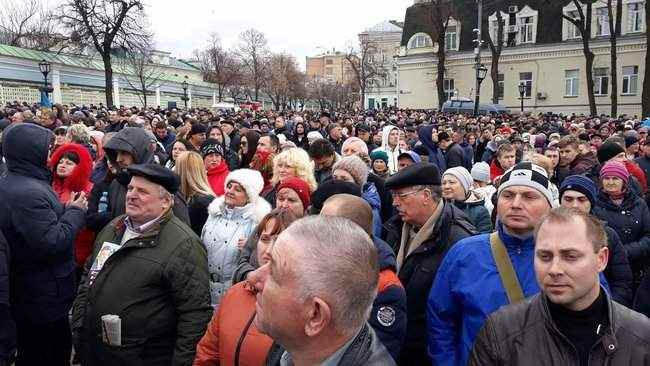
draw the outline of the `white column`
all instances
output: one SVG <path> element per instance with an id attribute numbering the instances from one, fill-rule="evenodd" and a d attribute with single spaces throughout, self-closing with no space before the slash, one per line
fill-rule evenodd
<path id="1" fill-rule="evenodd" d="M 117 77 L 114 77 L 113 80 L 113 102 L 116 107 L 119 107 L 121 103 L 120 102 L 120 101 L 119 81 Z"/>
<path id="2" fill-rule="evenodd" d="M 192 108 L 192 90 L 191 86 L 188 86 L 188 109 L 191 108 Z"/>
<path id="3" fill-rule="evenodd" d="M 60 77 L 60 69 L 56 65 L 52 65 L 52 86 L 53 90 L 52 97 L 52 102 L 55 103 L 62 103 L 62 95 Z"/>
<path id="4" fill-rule="evenodd" d="M 156 106 L 161 106 L 161 97 L 160 86 L 156 86 L 155 91 L 155 100 Z"/>
<path id="5" fill-rule="evenodd" d="M 217 101 L 216 90 L 213 90 L 213 108 L 217 103 Z"/>

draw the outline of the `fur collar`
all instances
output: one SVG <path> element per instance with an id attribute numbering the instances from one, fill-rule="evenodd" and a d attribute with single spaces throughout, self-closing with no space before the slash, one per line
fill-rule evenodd
<path id="1" fill-rule="evenodd" d="M 253 217 L 254 221 L 260 222 L 272 209 L 271 205 L 266 200 L 259 196 L 255 203 L 250 203 L 243 207 L 238 207 L 234 209 L 236 212 L 240 212 L 242 217 L 245 218 Z M 220 196 L 213 200 L 208 207 L 208 212 L 210 216 L 215 217 L 224 214 L 226 209 L 224 196 Z"/>

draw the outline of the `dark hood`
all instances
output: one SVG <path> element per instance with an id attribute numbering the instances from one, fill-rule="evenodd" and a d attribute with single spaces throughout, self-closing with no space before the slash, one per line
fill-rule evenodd
<path id="1" fill-rule="evenodd" d="M 438 149 L 437 145 L 433 141 L 431 136 L 434 125 L 429 125 L 423 127 L 418 130 L 418 135 L 419 139 L 429 152 L 430 155 L 436 153 Z"/>
<path id="2" fill-rule="evenodd" d="M 28 176 L 40 180 L 45 181 L 49 183 L 51 179 L 51 174 L 47 166 L 47 162 L 50 143 L 54 140 L 54 136 L 52 132 L 36 124 L 20 123 L 9 127 L 3 131 L 3 152 L 6 162 L 8 171 L 21 175 Z"/>
<path id="3" fill-rule="evenodd" d="M 117 151 L 124 151 L 130 153 L 135 159 L 135 164 L 142 164 L 151 162 L 153 158 L 154 154 L 149 147 L 151 139 L 148 135 L 142 128 L 134 127 L 126 127 L 113 136 L 104 147 L 105 152 L 111 161 L 115 162 L 117 155 Z"/>
<path id="4" fill-rule="evenodd" d="M 396 262 L 395 255 L 391 247 L 383 240 L 377 237 L 372 236 L 373 242 L 377 250 L 380 270 L 389 269 L 396 270 Z"/>

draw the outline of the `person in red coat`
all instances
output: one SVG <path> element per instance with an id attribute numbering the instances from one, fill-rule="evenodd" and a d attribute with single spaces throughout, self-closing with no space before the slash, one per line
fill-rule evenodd
<path id="1" fill-rule="evenodd" d="M 50 159 L 49 166 L 53 174 L 52 187 L 58 197 L 60 202 L 64 204 L 74 200 L 74 195 L 79 192 L 83 192 L 89 196 L 93 186 L 90 180 L 93 167 L 93 161 L 90 153 L 84 146 L 73 143 L 69 143 L 61 146 L 55 150 Z M 94 239 L 94 232 L 84 227 L 78 234 L 75 240 L 75 259 L 78 269 L 82 268 L 86 260 L 91 252 Z"/>
<path id="2" fill-rule="evenodd" d="M 210 186 L 217 197 L 223 196 L 225 192 L 225 185 L 224 187 L 225 180 L 229 173 L 229 168 L 227 162 L 223 157 L 224 153 L 222 145 L 217 139 L 208 139 L 203 142 L 200 150 L 203 158 Z"/>

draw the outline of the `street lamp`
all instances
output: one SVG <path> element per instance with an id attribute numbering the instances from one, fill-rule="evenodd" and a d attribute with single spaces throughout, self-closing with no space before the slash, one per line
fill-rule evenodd
<path id="1" fill-rule="evenodd" d="M 479 103 L 480 99 L 480 86 L 482 82 L 485 78 L 487 74 L 487 68 L 482 64 L 477 64 L 476 67 L 476 73 L 477 87 L 475 99 L 474 112 L 474 116 L 478 116 Z"/>
<path id="2" fill-rule="evenodd" d="M 51 64 L 45 60 L 44 59 L 38 64 L 39 66 L 40 71 L 43 75 L 44 79 L 44 85 L 41 89 L 42 92 L 48 93 L 52 91 L 52 88 L 48 87 L 48 81 L 47 77 L 51 70 Z"/>
<path id="3" fill-rule="evenodd" d="M 186 111 L 187 109 L 187 103 L 189 99 L 187 93 L 188 88 L 188 84 L 186 80 L 182 82 L 183 95 L 184 96 L 180 99 L 184 101 L 184 104 Z"/>
<path id="4" fill-rule="evenodd" d="M 526 92 L 526 86 L 524 83 L 520 83 L 518 86 L 519 93 L 520 97 L 521 105 L 521 112 L 523 115 L 524 108 L 524 104 L 523 106 L 524 100 L 524 96 Z"/>

